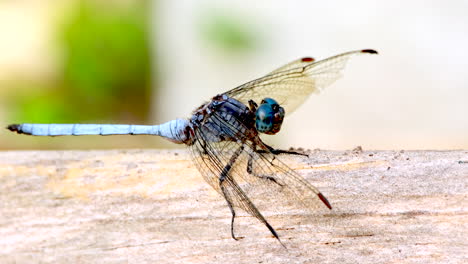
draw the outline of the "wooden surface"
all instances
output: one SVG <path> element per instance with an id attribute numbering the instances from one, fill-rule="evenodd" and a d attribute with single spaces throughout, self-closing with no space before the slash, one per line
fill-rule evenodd
<path id="1" fill-rule="evenodd" d="M 335 208 L 331 211 L 319 212 L 315 214 L 279 212 L 264 212 L 279 234 L 287 249 L 283 248 L 257 220 L 244 214 L 240 216 L 235 230 L 243 239 L 236 241 L 230 238 L 230 213 L 224 200 L 206 184 L 190 161 L 186 150 L 167 151 L 153 150 L 118 150 L 114 151 L 22 151 L 0 152 L 0 263 L 262 263 L 468 263 L 468 151 L 384 151 L 312 151 L 309 158 L 282 158 L 324 193 Z"/>

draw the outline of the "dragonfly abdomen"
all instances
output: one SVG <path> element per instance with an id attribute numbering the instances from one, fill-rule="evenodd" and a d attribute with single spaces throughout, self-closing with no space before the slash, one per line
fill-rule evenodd
<path id="1" fill-rule="evenodd" d="M 13 124 L 8 126 L 7 129 L 22 134 L 38 136 L 69 136 L 92 135 L 155 135 L 164 137 L 176 143 L 183 143 L 188 139 L 187 129 L 189 125 L 188 120 L 182 119 L 176 119 L 160 125 L 138 125 L 116 124 L 26 124 Z"/>

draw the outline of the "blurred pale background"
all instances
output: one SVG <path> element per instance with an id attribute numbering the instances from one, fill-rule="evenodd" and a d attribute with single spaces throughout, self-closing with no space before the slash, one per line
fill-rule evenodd
<path id="1" fill-rule="evenodd" d="M 320 95 L 313 96 L 300 108 L 286 119 L 281 133 L 266 140 L 282 148 L 295 147 L 333 149 L 349 149 L 359 145 L 366 149 L 468 149 L 468 143 L 468 28 L 468 1 L 370 1 L 228 1 L 224 0 L 144 1 L 22 0 L 24 1 L 0 1 L 0 122 L 2 126 L 18 122 L 55 123 L 125 123 L 154 124 L 180 117 L 188 117 L 193 109 L 214 95 L 261 76 L 289 61 L 304 56 L 312 56 L 319 59 L 354 49 L 372 48 L 379 51 L 381 55 L 355 57 L 350 60 L 343 77 Z M 19 136 L 3 130 L 0 134 L 0 149 L 75 148 L 149 148 L 178 146 L 150 136 L 76 137 L 46 138 Z"/>

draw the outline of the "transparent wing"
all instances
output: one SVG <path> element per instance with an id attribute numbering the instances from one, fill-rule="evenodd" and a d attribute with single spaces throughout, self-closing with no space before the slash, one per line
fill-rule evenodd
<path id="1" fill-rule="evenodd" d="M 320 61 L 316 61 L 311 58 L 303 58 L 289 63 L 261 78 L 252 81 L 237 87 L 225 93 L 225 94 L 242 102 L 247 105 L 249 100 L 253 100 L 258 103 L 265 97 L 270 97 L 278 101 L 285 110 L 287 114 L 292 112 L 307 99 L 310 94 L 319 92 L 331 84 L 342 76 L 342 72 L 349 58 L 355 55 L 362 54 L 378 54 L 373 50 L 368 49 L 343 53 Z"/>
<path id="2" fill-rule="evenodd" d="M 295 204 L 295 208 L 299 207 L 310 209 L 331 207 L 319 190 L 308 182 L 274 155 L 265 151 L 258 152 L 259 147 L 245 136 L 242 132 L 248 129 L 244 127 L 236 127 L 232 124 L 239 122 L 225 122 L 219 113 L 213 112 L 209 118 L 219 123 L 219 128 L 232 133 L 241 135 L 237 141 L 227 141 L 213 142 L 209 140 L 213 138 L 209 130 L 195 129 L 196 140 L 191 146 L 192 157 L 201 174 L 208 183 L 226 199 L 228 203 L 247 212 L 265 224 L 269 226 L 258 208 L 265 208 L 274 207 L 280 196 L 287 202 Z M 222 176 L 224 180 L 222 184 L 220 180 Z"/>
<path id="3" fill-rule="evenodd" d="M 304 58 L 297 59 L 281 67 L 276 69 L 268 74 L 268 75 L 280 72 L 289 70 L 300 67 L 303 67 L 315 61 L 315 59 L 311 57 L 302 57 Z"/>

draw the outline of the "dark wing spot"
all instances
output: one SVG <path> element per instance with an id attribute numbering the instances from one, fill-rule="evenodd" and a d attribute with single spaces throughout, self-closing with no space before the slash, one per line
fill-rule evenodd
<path id="1" fill-rule="evenodd" d="M 311 57 L 305 57 L 300 60 L 303 62 L 311 62 L 315 61 L 315 59 Z"/>
<path id="2" fill-rule="evenodd" d="M 376 54 L 378 54 L 378 52 L 372 49 L 364 49 L 360 51 L 363 53 Z"/>

